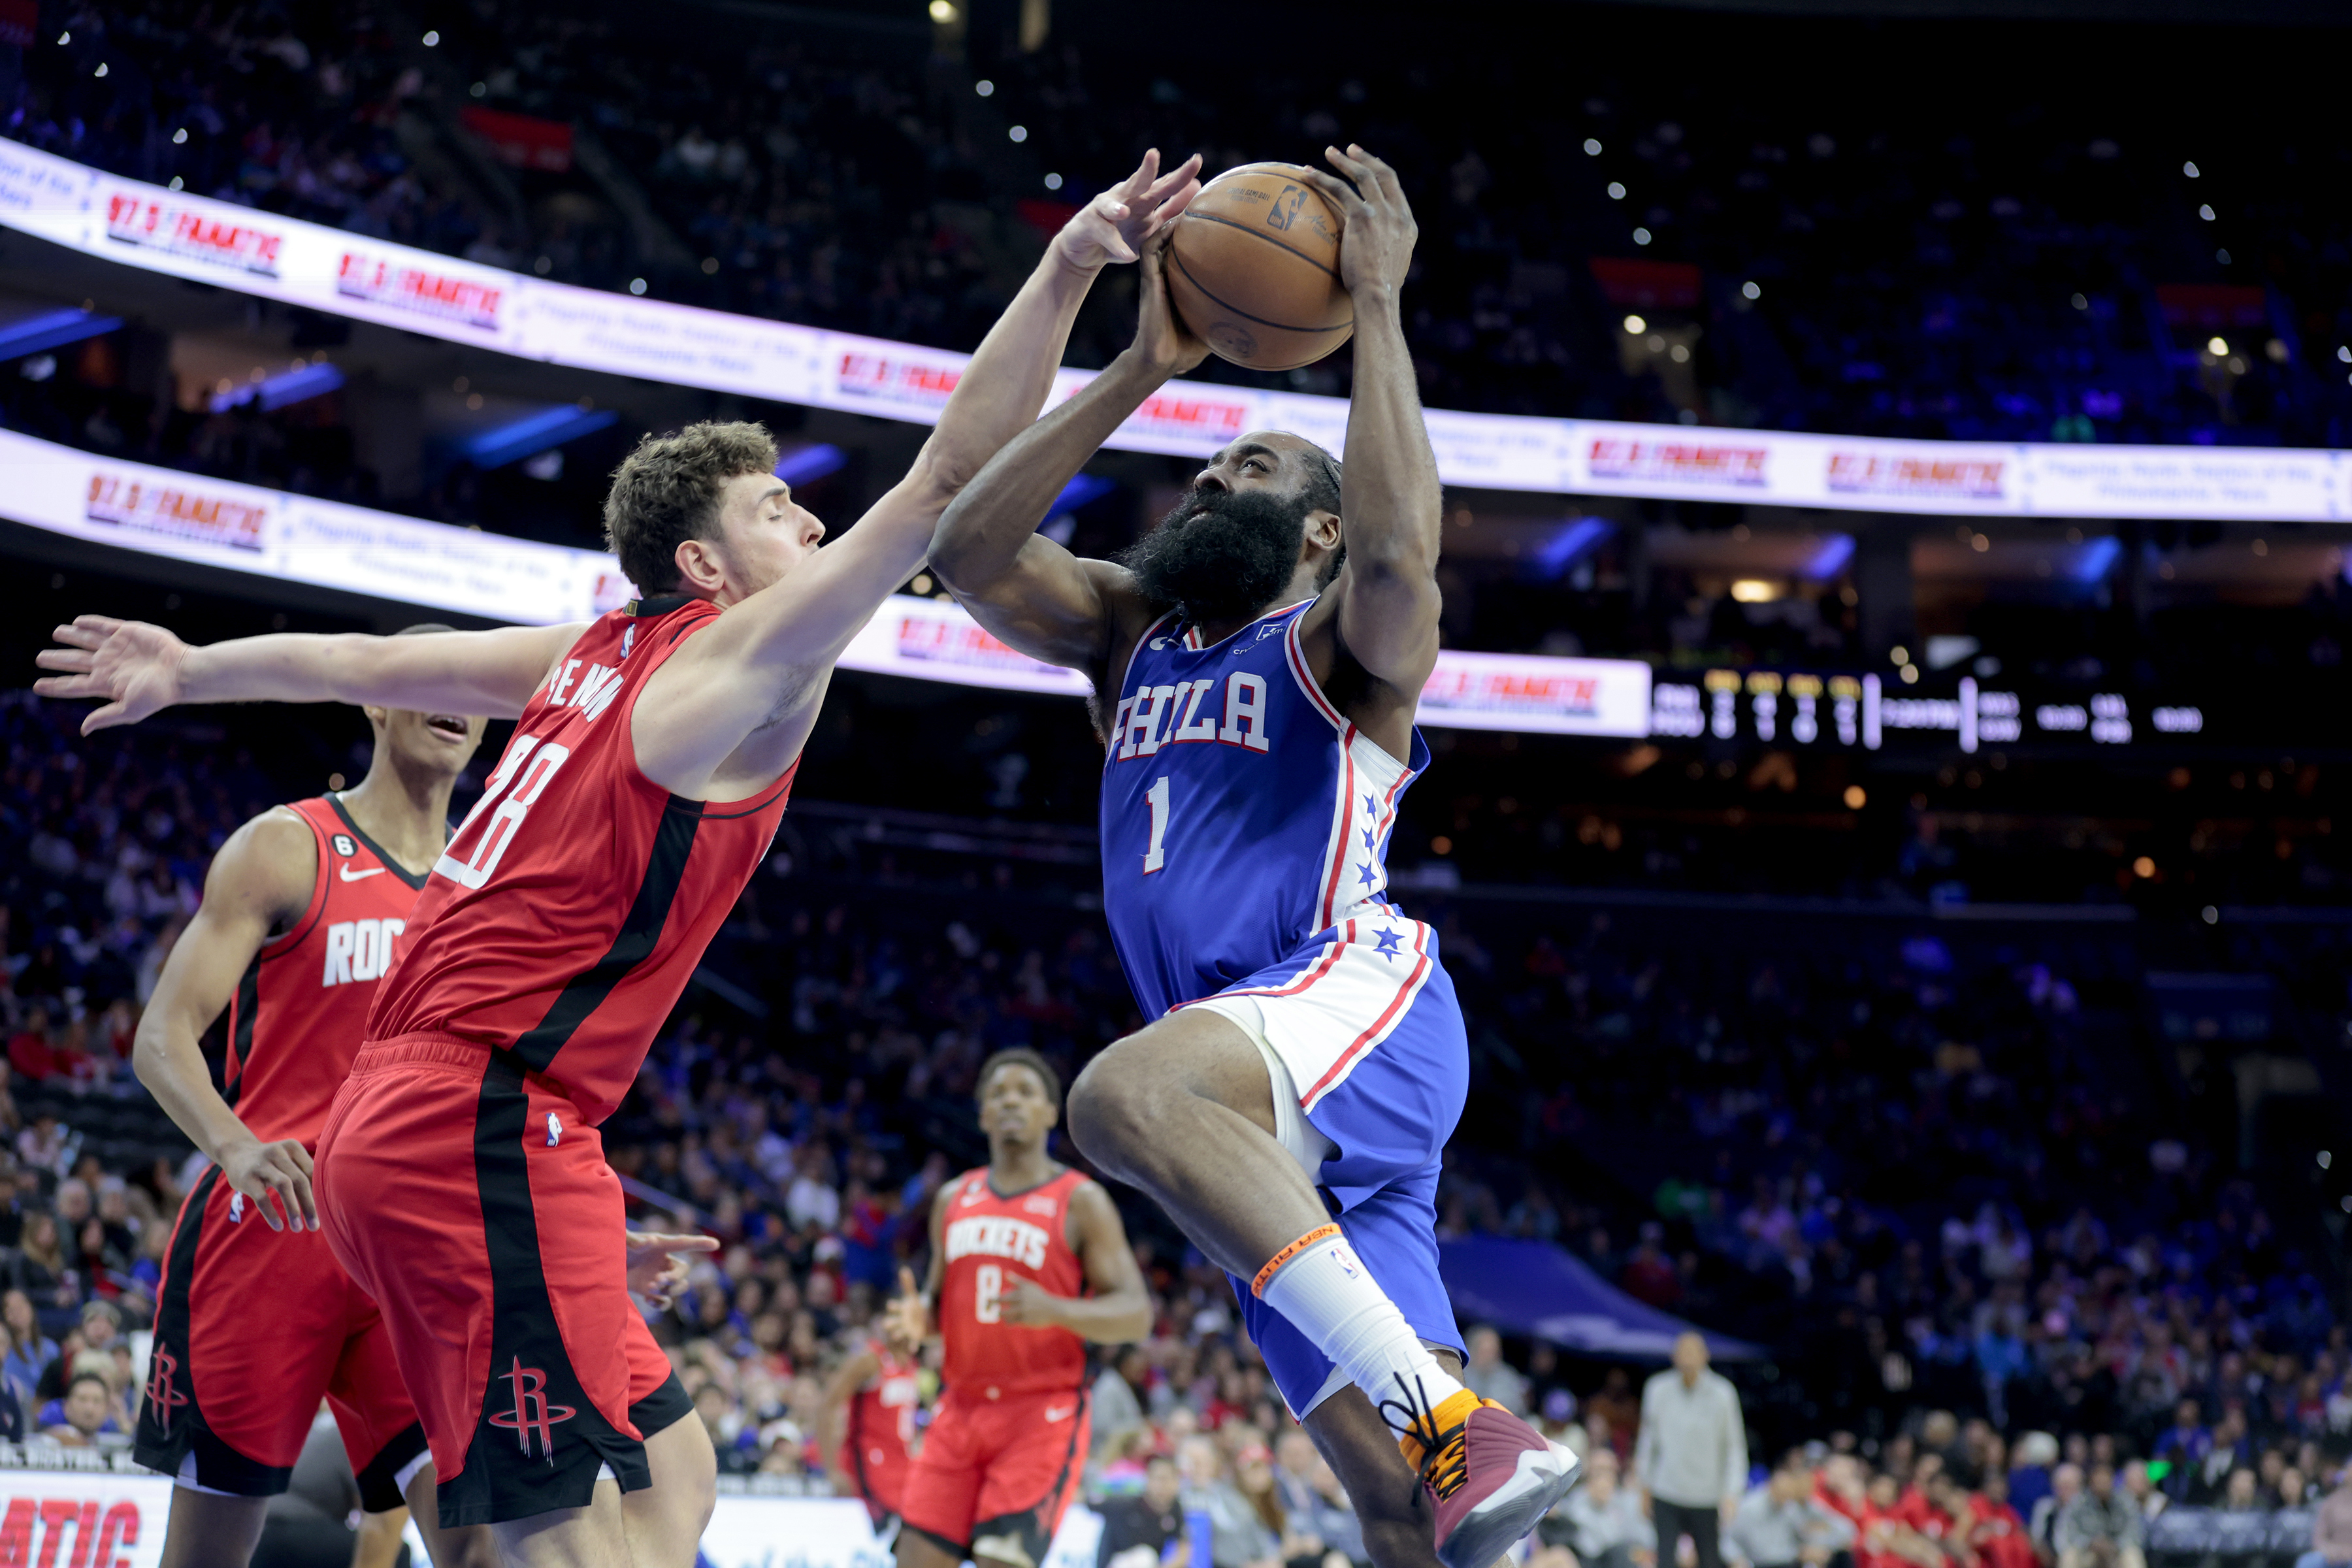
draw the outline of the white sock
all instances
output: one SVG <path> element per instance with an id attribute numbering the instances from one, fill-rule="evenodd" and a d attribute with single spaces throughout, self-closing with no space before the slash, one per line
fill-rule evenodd
<path id="1" fill-rule="evenodd" d="M 1440 1366 L 1396 1307 L 1372 1278 L 1335 1225 L 1302 1237 L 1262 1271 L 1254 1288 L 1259 1298 L 1307 1335 L 1376 1405 L 1410 1398 L 1430 1411 L 1464 1387 Z"/>

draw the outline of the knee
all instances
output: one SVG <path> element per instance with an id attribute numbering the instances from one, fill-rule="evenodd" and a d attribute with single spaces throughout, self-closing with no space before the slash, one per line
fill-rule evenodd
<path id="1" fill-rule="evenodd" d="M 1151 1125 L 1153 1090 L 1134 1055 L 1117 1044 L 1090 1062 L 1070 1087 L 1066 1103 L 1068 1131 L 1081 1152 L 1100 1168 L 1115 1171 L 1126 1169 L 1128 1162 L 1119 1156 L 1138 1147 L 1139 1137 Z"/>

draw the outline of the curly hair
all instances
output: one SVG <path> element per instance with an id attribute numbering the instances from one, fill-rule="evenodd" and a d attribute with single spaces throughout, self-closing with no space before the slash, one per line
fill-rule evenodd
<path id="1" fill-rule="evenodd" d="M 666 436 L 646 435 L 614 472 L 604 511 L 607 545 L 615 553 L 624 573 L 643 595 L 673 592 L 678 584 L 676 548 L 688 539 L 716 539 L 719 497 L 727 482 L 740 476 L 772 474 L 779 458 L 773 437 L 761 424 L 747 422 L 702 422 Z"/>

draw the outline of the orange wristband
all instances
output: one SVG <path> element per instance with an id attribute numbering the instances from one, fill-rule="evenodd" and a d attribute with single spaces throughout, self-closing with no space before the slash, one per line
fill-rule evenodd
<path id="1" fill-rule="evenodd" d="M 1258 1272 L 1251 1284 L 1254 1298 L 1262 1298 L 1265 1288 L 1282 1266 L 1305 1250 L 1324 1239 L 1343 1234 L 1337 1224 L 1326 1224 L 1300 1237 L 1276 1254 Z"/>

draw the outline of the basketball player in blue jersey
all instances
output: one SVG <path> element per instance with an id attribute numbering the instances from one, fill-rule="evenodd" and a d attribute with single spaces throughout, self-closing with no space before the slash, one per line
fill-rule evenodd
<path id="1" fill-rule="evenodd" d="M 1465 1027 L 1433 931 L 1387 901 L 1384 851 L 1402 793 L 1430 758 L 1412 718 L 1438 651 L 1441 491 L 1399 312 L 1416 228 L 1391 169 L 1353 146 L 1309 177 L 1345 216 L 1339 272 L 1355 302 L 1355 379 L 1343 466 L 1309 440 L 1276 431 L 1244 435 L 1213 458 L 1165 520 L 1119 562 L 1078 559 L 1033 531 L 1058 490 L 1144 398 L 1204 356 L 1167 307 L 1160 242 L 1146 247 L 1143 306 L 1135 344 L 1089 386 L 1007 446 L 943 514 L 931 550 L 932 569 L 986 628 L 1019 650 L 1091 675 L 1106 756 L 1100 801 L 1106 910 L 1130 984 L 1153 1024 L 1097 1056 L 1069 1091 L 1069 1131 L 1103 1171 L 1149 1192 L 1234 1283 L 1249 1330 L 1286 1401 L 1319 1444 L 1360 1510 L 1375 1563 L 1486 1568 L 1573 1484 L 1573 1457 L 1458 1382 L 1462 1343 L 1438 1272 L 1433 1194 L 1467 1086 Z"/>

